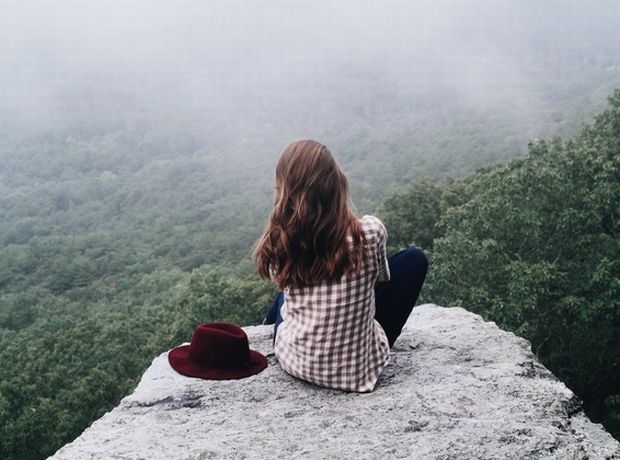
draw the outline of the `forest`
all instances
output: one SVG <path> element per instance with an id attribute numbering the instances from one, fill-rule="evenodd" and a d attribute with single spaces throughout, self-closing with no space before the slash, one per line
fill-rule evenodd
<path id="1" fill-rule="evenodd" d="M 420 3 L 414 12 L 395 1 L 392 9 L 355 4 L 359 22 L 349 21 L 351 5 L 337 9 L 326 2 L 292 8 L 271 0 L 255 10 L 236 1 L 211 11 L 190 0 L 186 9 L 163 4 L 149 9 L 139 0 L 122 9 L 70 9 L 61 0 L 39 17 L 23 5 L 0 17 L 0 33 L 7 31 L 11 38 L 0 43 L 0 459 L 46 459 L 131 392 L 154 357 L 188 339 L 197 323 L 224 319 L 242 325 L 259 324 L 276 288 L 258 278 L 248 255 L 270 212 L 275 162 L 284 144 L 306 136 L 327 144 L 347 174 L 358 215 L 375 214 L 386 223 L 390 253 L 411 244 L 423 247 L 431 263 L 420 301 L 465 308 L 529 340 L 538 359 L 583 400 L 588 415 L 620 440 L 620 38 L 618 2 L 600 0 L 598 9 L 559 2 L 502 4 L 477 0 L 479 9 Z"/>
<path id="2" fill-rule="evenodd" d="M 603 423 L 617 438 L 620 433 L 620 335 L 620 227 L 620 89 L 609 98 L 609 106 L 575 137 L 531 142 L 524 156 L 481 169 L 461 179 L 435 182 L 419 180 L 388 198 L 377 211 L 387 224 L 391 253 L 409 244 L 424 247 L 431 261 L 429 277 L 419 301 L 466 308 L 529 340 L 537 357 L 585 401 L 590 417 Z M 43 458 L 70 440 L 132 390 L 148 362 L 159 353 L 189 338 L 196 323 L 222 319 L 244 325 L 260 323 L 266 306 L 275 293 L 274 286 L 258 279 L 248 263 L 226 268 L 194 252 L 201 241 L 184 241 L 192 232 L 191 225 L 180 236 L 172 222 L 156 221 L 157 241 L 147 239 L 144 230 L 74 235 L 25 237 L 37 227 L 35 218 L 24 216 L 13 231 L 4 230 L 0 350 L 1 363 L 0 416 L 2 458 Z M 48 200 L 59 210 L 72 207 L 70 196 L 40 193 L 39 200 Z M 113 212 L 118 203 L 111 200 L 100 212 Z M 20 212 L 35 212 L 42 208 L 35 203 Z M 94 189 L 95 196 L 105 197 L 105 187 Z M 58 216 L 57 225 L 67 223 Z M 226 239 L 217 243 L 226 248 Z"/>

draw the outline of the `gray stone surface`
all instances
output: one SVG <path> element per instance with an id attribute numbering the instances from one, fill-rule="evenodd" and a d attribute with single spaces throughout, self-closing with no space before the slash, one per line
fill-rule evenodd
<path id="1" fill-rule="evenodd" d="M 257 459 L 266 458 L 297 459 L 382 459 L 391 458 L 438 459 L 620 459 L 620 445 L 598 424 L 592 423 L 583 412 L 578 398 L 535 359 L 528 342 L 461 308 L 446 308 L 428 304 L 415 308 L 375 391 L 364 394 L 340 392 L 313 386 L 285 374 L 278 366 L 271 345 L 271 326 L 245 327 L 252 347 L 269 356 L 269 367 L 257 376 L 235 381 L 209 381 L 184 377 L 170 368 L 165 352 L 154 360 L 133 394 L 123 399 L 119 406 L 99 419 L 78 438 L 58 451 L 52 459 Z"/>

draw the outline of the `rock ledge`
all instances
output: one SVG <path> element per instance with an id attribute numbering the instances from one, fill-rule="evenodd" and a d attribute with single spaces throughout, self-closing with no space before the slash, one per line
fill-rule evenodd
<path id="1" fill-rule="evenodd" d="M 234 459 L 289 458 L 362 459 L 395 458 L 434 459 L 620 459 L 620 444 L 598 424 L 592 423 L 583 412 L 579 399 L 536 360 L 527 341 L 461 308 L 446 308 L 427 303 L 414 309 L 374 392 L 365 394 L 341 392 L 320 388 L 291 377 L 281 370 L 273 353 L 270 326 L 245 327 L 251 346 L 269 357 L 269 366 L 265 371 L 248 379 L 229 381 L 209 381 L 184 377 L 170 368 L 165 352 L 155 359 L 132 394 L 122 400 L 120 405 L 95 422 L 78 438 L 58 451 L 52 459 Z"/>

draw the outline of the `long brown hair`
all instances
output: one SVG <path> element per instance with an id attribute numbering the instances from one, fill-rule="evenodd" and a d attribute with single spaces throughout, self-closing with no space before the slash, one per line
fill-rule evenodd
<path id="1" fill-rule="evenodd" d="M 276 169 L 276 188 L 275 203 L 263 234 L 255 244 L 252 257 L 261 277 L 276 281 L 280 289 L 289 286 L 301 287 L 339 279 L 345 274 L 356 272 L 360 269 L 363 258 L 363 235 L 361 225 L 353 213 L 349 193 L 347 179 L 328 148 L 314 140 L 304 139 L 293 142 L 285 147 L 280 156 Z M 352 244 L 347 244 L 346 235 L 352 236 Z"/>

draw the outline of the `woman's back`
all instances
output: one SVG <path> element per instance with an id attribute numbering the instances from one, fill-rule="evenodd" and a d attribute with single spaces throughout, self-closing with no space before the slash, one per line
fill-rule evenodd
<path id="1" fill-rule="evenodd" d="M 281 310 L 283 322 L 278 329 L 275 344 L 275 352 L 283 369 L 289 373 L 304 380 L 323 386 L 336 389 L 364 392 L 373 390 L 379 375 L 389 360 L 389 345 L 384 331 L 375 318 L 375 284 L 390 279 L 386 253 L 386 231 L 382 222 L 374 216 L 364 216 L 361 221 L 364 237 L 364 257 L 361 269 L 357 272 L 343 275 L 339 280 L 320 283 L 305 287 L 284 287 L 285 301 Z"/>
<path id="2" fill-rule="evenodd" d="M 408 248 L 393 255 L 387 260 L 386 246 L 387 232 L 382 222 L 374 216 L 355 217 L 350 199 L 347 178 L 328 149 L 323 145 L 308 138 L 288 144 L 279 157 L 275 173 L 274 206 L 262 236 L 258 239 L 253 252 L 253 259 L 261 277 L 275 281 L 281 290 L 265 318 L 274 324 L 275 352 L 283 369 L 296 377 L 329 388 L 362 392 L 372 391 L 382 370 L 389 360 L 389 350 L 400 333 L 419 294 L 427 270 L 427 261 L 420 249 Z"/>

